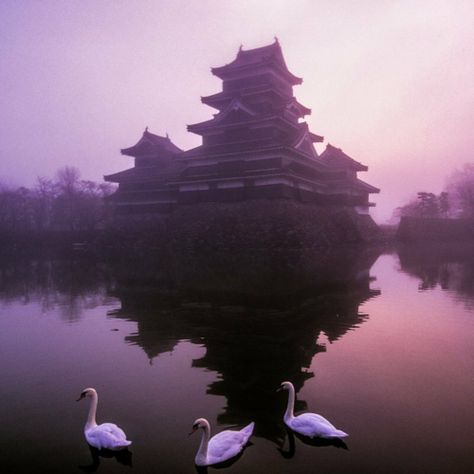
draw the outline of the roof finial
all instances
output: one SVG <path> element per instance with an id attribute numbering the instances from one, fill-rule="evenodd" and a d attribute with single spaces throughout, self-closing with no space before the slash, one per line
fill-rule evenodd
<path id="1" fill-rule="evenodd" d="M 148 126 L 146 126 L 144 133 L 144 134 L 147 133 L 148 133 Z"/>
<path id="2" fill-rule="evenodd" d="M 169 135 L 167 131 L 166 133 L 166 137 L 169 141 Z"/>
<path id="3" fill-rule="evenodd" d="M 241 43 L 239 47 L 239 52 L 238 50 L 239 53 L 242 52 L 243 48 L 243 44 Z"/>
<path id="4" fill-rule="evenodd" d="M 274 42 L 279 45 L 279 41 L 277 36 L 274 36 Z"/>

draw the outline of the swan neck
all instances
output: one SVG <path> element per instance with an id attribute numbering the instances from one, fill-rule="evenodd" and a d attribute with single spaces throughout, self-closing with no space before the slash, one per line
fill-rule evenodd
<path id="1" fill-rule="evenodd" d="M 196 465 L 205 465 L 207 460 L 208 443 L 210 438 L 210 428 L 209 424 L 206 424 L 202 431 L 201 442 L 197 453 L 195 459 Z"/>
<path id="2" fill-rule="evenodd" d="M 292 420 L 294 417 L 294 411 L 295 395 L 295 391 L 293 386 L 290 386 L 288 390 L 288 402 L 285 414 L 284 415 L 284 420 L 287 421 Z"/>
<path id="3" fill-rule="evenodd" d="M 98 397 L 97 393 L 93 393 L 91 397 L 90 405 L 87 420 L 85 427 L 85 430 L 87 430 L 96 426 L 97 426 L 96 420 L 96 416 L 98 401 Z"/>

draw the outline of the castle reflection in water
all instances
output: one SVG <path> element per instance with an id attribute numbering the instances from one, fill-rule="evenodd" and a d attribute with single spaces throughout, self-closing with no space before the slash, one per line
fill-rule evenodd
<path id="1" fill-rule="evenodd" d="M 138 262 L 106 263 L 91 259 L 15 261 L 4 262 L 0 271 L 0 295 L 3 301 L 10 299 L 40 300 L 45 310 L 54 306 L 62 307 L 62 316 L 69 323 L 81 318 L 81 309 L 115 302 L 107 317 L 136 322 L 136 332 L 125 336 L 125 342 L 142 348 L 150 362 L 161 354 L 171 351 L 180 341 L 187 340 L 205 347 L 205 354 L 192 362 L 193 366 L 205 368 L 218 373 L 217 378 L 207 386 L 207 393 L 225 397 L 226 405 L 217 418 L 221 424 L 238 424 L 245 420 L 255 420 L 259 428 L 257 435 L 278 442 L 283 436 L 273 421 L 282 408 L 275 397 L 269 396 L 283 379 L 292 380 L 298 393 L 311 374 L 310 367 L 315 355 L 326 350 L 320 336 L 330 343 L 363 324 L 369 316 L 360 311 L 360 305 L 380 294 L 370 275 L 370 269 L 378 256 L 377 252 L 348 249 L 342 251 L 321 253 L 304 251 L 288 254 L 221 256 L 180 255 L 172 265 L 150 260 Z M 474 261 L 465 258 L 466 252 L 458 253 L 452 249 L 430 251 L 403 247 L 399 252 L 400 270 L 419 278 L 420 291 L 438 286 L 456 295 L 462 294 L 463 301 L 473 301 Z M 305 409 L 305 401 L 298 400 L 296 410 Z"/>

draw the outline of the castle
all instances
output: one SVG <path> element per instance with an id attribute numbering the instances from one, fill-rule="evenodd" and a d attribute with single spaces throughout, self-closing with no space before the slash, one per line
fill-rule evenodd
<path id="1" fill-rule="evenodd" d="M 303 82 L 288 70 L 279 42 L 275 40 L 271 45 L 249 50 L 240 49 L 232 62 L 221 67 L 212 68 L 212 73 L 223 81 L 221 92 L 201 98 L 201 102 L 218 110 L 210 120 L 187 126 L 188 131 L 202 136 L 202 145 L 184 152 L 167 137 L 162 137 L 145 130 L 141 138 L 134 146 L 121 150 L 122 154 L 135 158 L 134 167 L 105 177 L 106 181 L 118 183 L 118 189 L 111 199 L 118 214 L 169 213 L 181 205 L 208 202 L 238 202 L 259 199 L 290 200 L 324 206 L 335 206 L 355 209 L 358 214 L 367 214 L 370 206 L 369 195 L 380 191 L 356 177 L 359 171 L 366 171 L 367 167 L 347 155 L 340 149 L 328 144 L 324 152 L 318 155 L 313 143 L 324 141 L 322 137 L 310 131 L 304 119 L 312 111 L 297 101 L 293 93 L 293 87 Z"/>

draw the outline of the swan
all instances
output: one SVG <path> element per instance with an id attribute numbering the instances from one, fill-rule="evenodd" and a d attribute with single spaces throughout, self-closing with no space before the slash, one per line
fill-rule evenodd
<path id="1" fill-rule="evenodd" d="M 200 427 L 203 431 L 202 434 L 201 443 L 195 457 L 195 464 L 198 466 L 207 466 L 222 463 L 232 458 L 241 452 L 252 434 L 254 429 L 254 421 L 239 431 L 227 430 L 221 432 L 210 438 L 210 424 L 205 418 L 199 418 L 194 421 L 190 435 L 197 431 Z"/>
<path id="2" fill-rule="evenodd" d="M 112 423 L 104 423 L 97 426 L 96 419 L 96 415 L 98 400 L 98 394 L 94 388 L 85 388 L 77 400 L 79 401 L 85 398 L 90 398 L 90 406 L 87 420 L 84 429 L 85 437 L 90 446 L 100 449 L 119 450 L 126 448 L 133 443 L 126 439 L 125 432 L 116 425 Z"/>
<path id="3" fill-rule="evenodd" d="M 283 418 L 286 425 L 292 430 L 304 436 L 312 438 L 342 438 L 349 435 L 343 431 L 338 429 L 322 416 L 314 413 L 305 413 L 294 417 L 295 390 L 292 383 L 285 380 L 277 391 L 285 390 L 289 391 L 287 408 Z"/>

